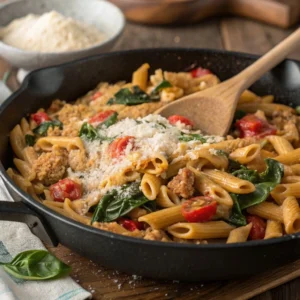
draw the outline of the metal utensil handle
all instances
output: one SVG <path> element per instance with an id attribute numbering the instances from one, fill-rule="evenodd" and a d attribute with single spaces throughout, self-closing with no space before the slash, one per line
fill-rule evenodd
<path id="1" fill-rule="evenodd" d="M 27 224 L 32 233 L 39 237 L 41 240 L 51 246 L 57 246 L 58 243 L 56 238 L 43 222 L 41 218 L 32 210 L 28 207 L 22 202 L 18 202 L 0 201 L 0 221 L 8 221 L 21 222 Z"/>

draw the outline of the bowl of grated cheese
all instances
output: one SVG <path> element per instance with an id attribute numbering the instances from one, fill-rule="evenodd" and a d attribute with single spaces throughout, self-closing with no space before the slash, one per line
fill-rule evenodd
<path id="1" fill-rule="evenodd" d="M 9 2 L 0 6 L 0 55 L 14 66 L 20 68 L 30 70 L 63 63 L 77 59 L 109 51 L 114 45 L 122 33 L 125 26 L 125 19 L 123 14 L 117 7 L 110 3 L 102 0 L 91 0 L 87 1 L 77 0 L 19 0 L 17 1 Z"/>

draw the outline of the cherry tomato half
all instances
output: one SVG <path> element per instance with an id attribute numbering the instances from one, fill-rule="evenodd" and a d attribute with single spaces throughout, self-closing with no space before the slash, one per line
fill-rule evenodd
<path id="1" fill-rule="evenodd" d="M 250 232 L 249 235 L 249 239 L 252 240 L 259 240 L 264 239 L 266 228 L 266 222 L 261 218 L 257 216 L 251 215 L 247 215 L 249 216 L 246 216 L 247 223 L 252 223 L 252 227 Z"/>
<path id="2" fill-rule="evenodd" d="M 197 78 L 201 77 L 205 75 L 212 74 L 212 73 L 209 69 L 201 68 L 203 67 L 199 67 L 197 68 L 196 68 L 191 71 L 190 72 L 193 78 Z"/>
<path id="3" fill-rule="evenodd" d="M 237 121 L 235 125 L 238 130 L 239 128 L 240 134 L 240 138 L 249 137 L 257 137 L 261 138 L 266 136 L 268 135 L 272 135 L 276 133 L 276 128 L 268 123 L 268 122 L 255 116 L 254 114 L 249 114 Z"/>
<path id="4" fill-rule="evenodd" d="M 191 121 L 187 118 L 183 116 L 179 115 L 173 115 L 169 117 L 168 116 L 168 120 L 171 125 L 176 125 L 177 121 L 178 122 L 185 124 L 187 126 L 191 126 L 192 128 L 193 124 L 192 121 Z"/>
<path id="5" fill-rule="evenodd" d="M 143 223 L 124 218 L 120 218 L 118 221 L 119 224 L 121 225 L 127 230 L 132 231 L 130 232 L 137 230 L 143 230 L 144 228 Z"/>
<path id="6" fill-rule="evenodd" d="M 38 125 L 39 125 L 44 122 L 46 121 L 50 121 L 51 120 L 49 116 L 44 112 L 38 112 L 36 113 L 31 115 L 31 117 L 37 124 Z"/>
<path id="7" fill-rule="evenodd" d="M 56 183 L 50 186 L 49 190 L 51 195 L 54 200 L 55 201 L 60 202 L 64 202 L 65 198 L 69 198 L 71 200 L 75 200 L 81 198 L 82 192 L 81 185 L 68 178 L 67 178 L 60 180 Z"/>
<path id="8" fill-rule="evenodd" d="M 93 101 L 102 96 L 103 94 L 103 93 L 98 91 L 97 93 L 96 91 L 96 93 L 92 95 L 92 99 Z"/>
<path id="9" fill-rule="evenodd" d="M 185 219 L 189 222 L 206 222 L 212 219 L 212 217 L 216 214 L 217 208 L 217 202 L 210 197 L 203 196 L 199 196 L 187 200 L 183 202 L 181 212 Z"/>
<path id="10" fill-rule="evenodd" d="M 103 111 L 98 113 L 91 118 L 91 119 L 87 122 L 91 124 L 98 125 L 100 123 L 104 122 L 106 120 L 115 113 L 117 113 L 113 110 L 106 110 L 108 111 Z"/>
<path id="11" fill-rule="evenodd" d="M 132 145 L 133 148 L 134 144 L 134 137 L 130 136 L 126 136 L 115 139 L 110 145 L 109 144 L 108 150 L 112 158 L 117 158 L 124 154 L 124 152 L 127 146 L 131 141 Z"/>

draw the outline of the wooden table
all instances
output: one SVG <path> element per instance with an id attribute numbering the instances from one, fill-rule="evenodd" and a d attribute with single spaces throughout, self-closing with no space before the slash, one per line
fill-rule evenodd
<path id="1" fill-rule="evenodd" d="M 57 256 L 73 267 L 72 277 L 85 288 L 93 293 L 93 299 L 131 299 L 135 300 L 142 299 L 203 299 L 207 300 L 218 299 L 248 299 L 259 293 L 263 293 L 252 299 L 259 300 L 282 299 L 287 300 L 300 299 L 300 278 L 277 287 L 281 283 L 280 278 L 291 279 L 300 276 L 300 261 L 270 273 L 245 280 L 226 282 L 220 282 L 192 284 L 173 282 L 165 282 L 142 279 L 103 268 L 61 246 L 50 249 Z M 128 24 L 124 34 L 116 46 L 115 50 L 157 47 L 191 47 L 223 49 L 261 54 L 267 51 L 291 32 L 291 30 L 284 30 L 265 25 L 248 20 L 236 18 L 227 18 L 223 19 L 214 19 L 206 21 L 197 25 L 180 27 L 149 27 L 133 24 Z M 293 53 L 290 58 L 300 59 L 300 51 Z M 14 78 L 10 78 L 10 84 L 15 85 Z M 272 287 L 277 288 L 264 292 Z"/>

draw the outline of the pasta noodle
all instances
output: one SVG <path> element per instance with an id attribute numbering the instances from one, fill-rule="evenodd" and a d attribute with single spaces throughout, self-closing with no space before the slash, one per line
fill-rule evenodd
<path id="1" fill-rule="evenodd" d="M 150 240 L 197 243 L 212 243 L 211 239 L 229 243 L 245 242 L 254 238 L 269 239 L 300 231 L 300 214 L 297 200 L 300 196 L 300 164 L 299 131 L 300 118 L 292 107 L 274 103 L 274 95 L 259 96 L 248 90 L 243 92 L 239 100 L 235 120 L 227 137 L 207 135 L 194 127 L 192 121 L 181 115 L 172 115 L 168 119 L 154 113 L 157 109 L 184 96 L 214 86 L 220 82 L 218 77 L 211 73 L 198 77 L 194 75 L 200 70 L 189 72 L 170 72 L 159 69 L 149 76 L 150 64 L 144 63 L 133 73 L 131 82 L 120 81 L 114 84 L 100 82 L 95 89 L 71 103 L 55 99 L 49 109 L 40 109 L 28 117 L 23 117 L 10 133 L 10 144 L 14 154 L 13 161 L 14 167 L 7 170 L 9 177 L 21 189 L 53 211 L 81 223 L 118 234 Z M 266 235 L 261 234 L 266 224 Z"/>
<path id="2" fill-rule="evenodd" d="M 272 220 L 268 220 L 267 222 L 265 235 L 264 239 L 269 239 L 273 238 L 280 237 L 283 235 L 282 224 L 279 222 Z"/>
<path id="3" fill-rule="evenodd" d="M 300 211 L 298 202 L 295 197 L 290 196 L 286 198 L 283 202 L 282 206 L 283 216 L 284 225 L 286 233 L 290 234 L 295 233 L 300 231 Z"/>
<path id="4" fill-rule="evenodd" d="M 231 243 L 246 242 L 248 238 L 250 231 L 252 227 L 252 223 L 247 224 L 249 225 L 239 227 L 239 228 L 234 229 L 231 231 L 230 232 L 227 241 L 227 243 Z"/>

